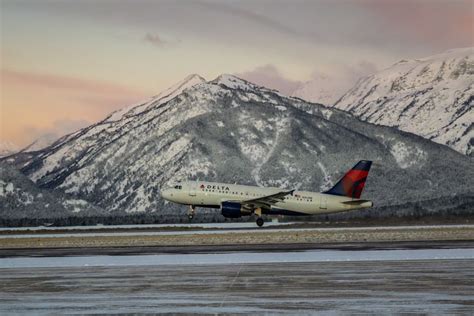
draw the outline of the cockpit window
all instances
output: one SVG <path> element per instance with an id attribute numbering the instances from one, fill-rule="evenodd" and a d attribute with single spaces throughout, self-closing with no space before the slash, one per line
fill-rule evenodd
<path id="1" fill-rule="evenodd" d="M 173 188 L 180 190 L 182 189 L 182 186 L 181 185 L 177 185 Z"/>

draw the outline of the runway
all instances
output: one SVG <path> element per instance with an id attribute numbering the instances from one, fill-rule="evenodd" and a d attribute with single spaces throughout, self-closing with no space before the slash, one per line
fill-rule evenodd
<path id="1" fill-rule="evenodd" d="M 6 258 L 0 259 L 0 315 L 23 314 L 145 313 L 178 313 L 286 314 L 312 314 L 317 312 L 343 314 L 429 313 L 434 314 L 470 314 L 474 301 L 474 247 L 454 249 L 365 250 L 317 250 L 266 252 L 233 252 L 115 256 Z"/>
<path id="2" fill-rule="evenodd" d="M 351 227 L 309 228 L 294 228 L 292 223 L 281 225 L 270 225 L 270 227 L 261 228 L 255 227 L 254 223 L 237 223 L 241 225 L 224 225 L 220 223 L 212 225 L 189 225 L 173 226 L 151 225 L 147 227 L 130 226 L 126 228 L 118 226 L 97 228 L 88 227 L 69 229 L 58 232 L 56 227 L 52 228 L 44 228 L 40 231 L 33 229 L 12 230 L 4 229 L 0 235 L 0 240 L 4 239 L 27 238 L 35 238 L 39 237 L 44 238 L 87 237 L 154 236 L 204 235 L 227 234 L 244 234 L 248 233 L 257 234 L 262 234 L 284 232 L 357 232 L 361 231 L 368 232 L 388 231 L 411 230 L 415 229 L 419 231 L 423 231 L 437 229 L 474 229 L 474 225 L 436 225 L 414 226 Z M 175 229 L 185 228 L 188 230 L 180 231 Z"/>
<path id="3" fill-rule="evenodd" d="M 91 226 L 78 229 L 66 229 L 62 230 L 43 228 L 38 230 L 6 229 L 0 232 L 0 250 L 22 249 L 95 248 L 105 249 L 122 247 L 127 248 L 158 247 L 172 247 L 183 246 L 192 247 L 213 246 L 217 247 L 233 245 L 244 246 L 250 245 L 267 247 L 271 245 L 281 245 L 286 246 L 302 244 L 328 244 L 392 242 L 474 241 L 474 225 L 405 226 L 367 227 L 311 227 L 294 224 L 275 225 L 263 228 L 249 227 L 249 223 L 237 223 L 228 225 L 222 224 L 210 226 L 197 225 L 149 227 L 145 228 L 139 226 L 119 227 L 101 227 L 101 229 Z"/>
<path id="4" fill-rule="evenodd" d="M 252 315 L 259 314 L 388 314 L 472 314 L 474 299 L 474 227 L 470 225 L 328 228 L 312 228 L 275 225 L 265 229 L 252 229 L 247 222 L 238 225 L 198 227 L 120 227 L 68 229 L 63 230 L 49 229 L 3 230 L 0 236 L 0 315 L 159 313 L 184 314 L 194 313 L 215 314 L 223 313 Z"/>

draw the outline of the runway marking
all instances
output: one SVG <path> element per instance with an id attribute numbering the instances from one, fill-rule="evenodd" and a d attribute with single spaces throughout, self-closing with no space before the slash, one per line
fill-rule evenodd
<path id="1" fill-rule="evenodd" d="M 242 263 L 241 265 L 240 263 L 239 268 L 231 283 L 226 292 L 226 293 L 223 298 L 220 304 L 220 307 L 224 307 L 223 306 L 226 301 L 228 294 L 232 288 L 235 282 L 239 276 L 242 268 Z"/>

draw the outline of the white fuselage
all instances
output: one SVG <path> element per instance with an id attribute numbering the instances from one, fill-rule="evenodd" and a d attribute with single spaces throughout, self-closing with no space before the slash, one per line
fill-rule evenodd
<path id="1" fill-rule="evenodd" d="M 169 201 L 181 204 L 213 208 L 220 208 L 222 202 L 230 201 L 237 202 L 250 200 L 278 193 L 283 189 L 272 187 L 261 187 L 199 181 L 189 181 L 180 183 L 178 188 L 170 188 L 162 191 L 162 197 Z M 304 191 L 296 191 L 291 195 L 285 196 L 284 200 L 271 206 L 271 209 L 263 210 L 264 214 L 308 215 L 331 213 L 340 212 L 371 207 L 372 201 L 361 200 L 343 196 L 312 192 Z"/>

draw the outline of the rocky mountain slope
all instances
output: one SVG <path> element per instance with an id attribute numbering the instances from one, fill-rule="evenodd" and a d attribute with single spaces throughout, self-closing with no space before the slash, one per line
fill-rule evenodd
<path id="1" fill-rule="evenodd" d="M 378 124 L 392 126 L 424 137 L 439 143 L 445 144 L 458 151 L 469 156 L 474 156 L 474 48 L 452 50 L 426 58 L 407 61 L 403 60 L 392 66 L 378 73 L 361 80 L 340 99 L 334 106 L 340 109 L 350 112 L 363 120 Z"/>
<path id="2" fill-rule="evenodd" d="M 65 137 L 40 152 L 18 154 L 7 159 L 41 187 L 59 189 L 80 199 L 87 200 L 111 212 L 160 212 L 167 214 L 186 211 L 184 207 L 166 203 L 160 197 L 160 188 L 180 180 L 197 179 L 213 181 L 283 187 L 316 191 L 328 189 L 340 176 L 360 159 L 369 159 L 375 161 L 367 182 L 364 197 L 373 199 L 376 205 L 393 205 L 410 201 L 420 201 L 442 196 L 448 199 L 459 194 L 470 194 L 474 192 L 472 160 L 450 149 L 417 136 L 388 127 L 378 126 L 361 121 L 345 112 L 281 95 L 276 91 L 260 87 L 230 75 L 223 75 L 210 82 L 204 82 L 193 75 L 168 94 L 173 97 L 156 97 L 142 104 L 114 113 L 104 120 Z"/>
<path id="3" fill-rule="evenodd" d="M 88 202 L 84 200 L 67 197 L 59 192 L 52 192 L 48 190 L 41 189 L 23 174 L 6 163 L 0 163 L 0 219 L 42 218 L 50 220 L 57 218 L 72 216 L 78 216 L 85 217 L 89 216 L 106 215 L 104 211 L 92 205 Z"/>

